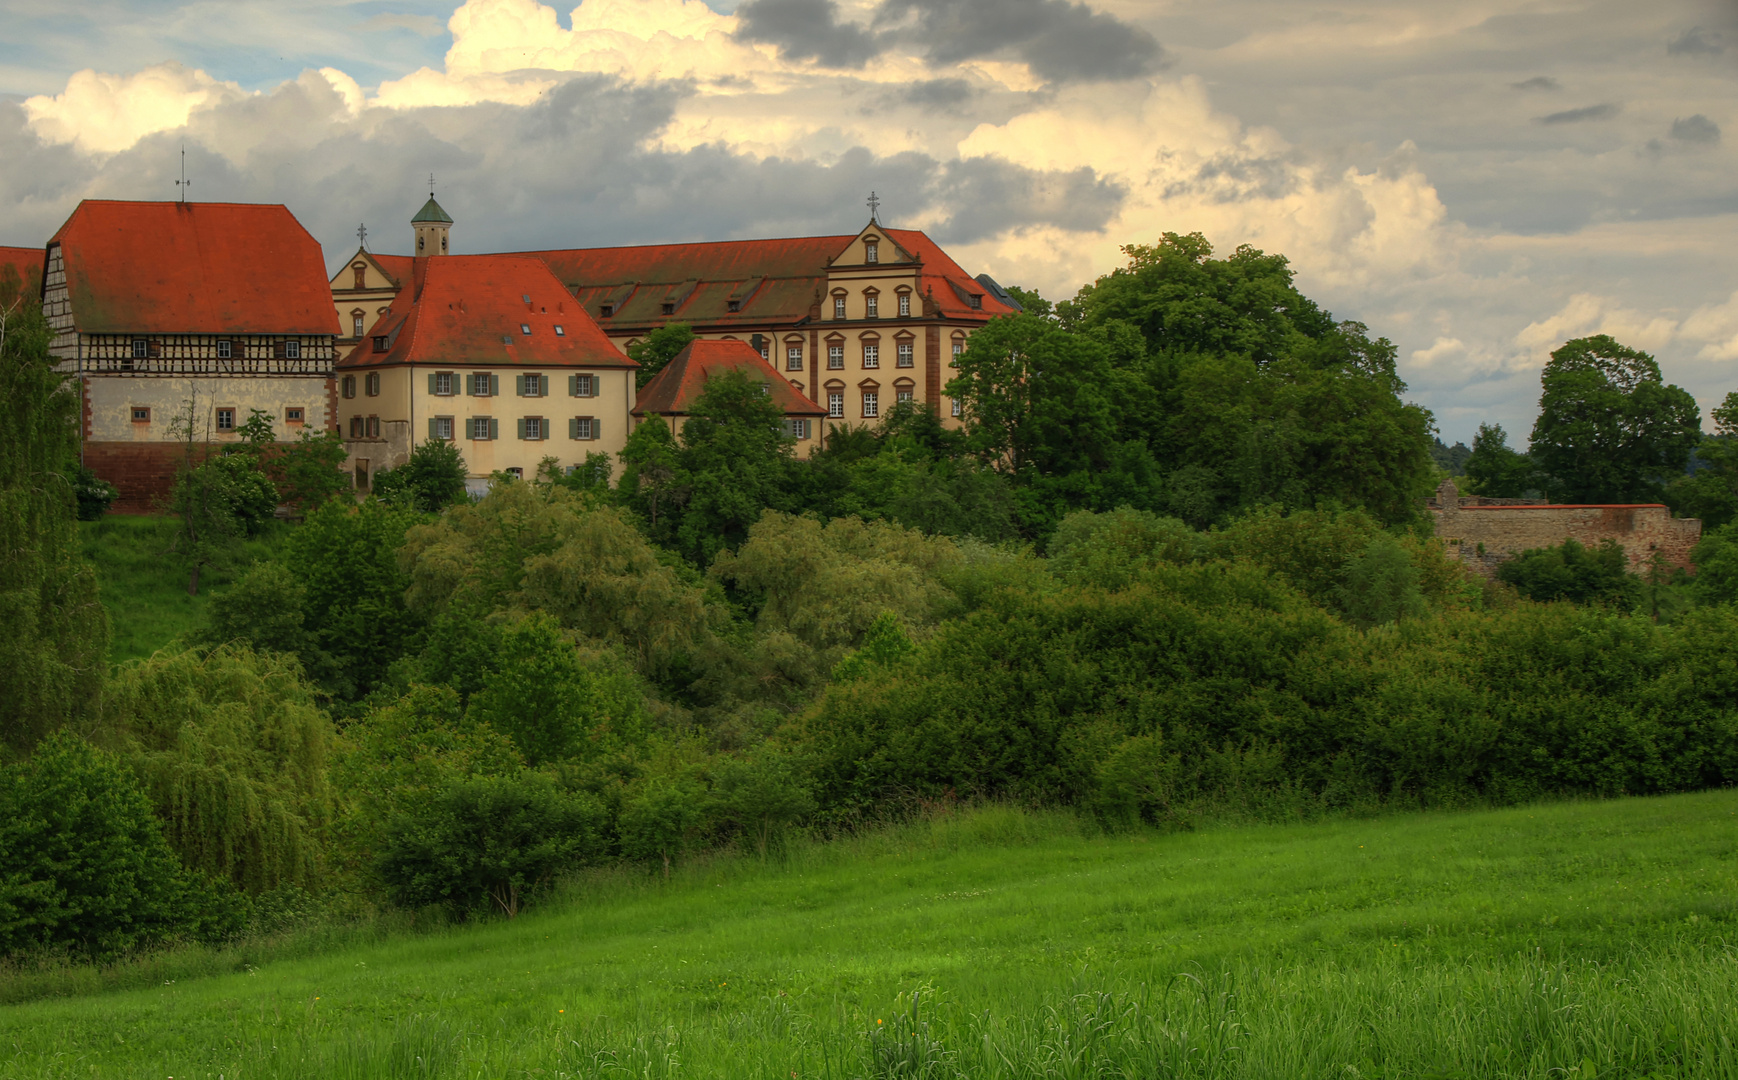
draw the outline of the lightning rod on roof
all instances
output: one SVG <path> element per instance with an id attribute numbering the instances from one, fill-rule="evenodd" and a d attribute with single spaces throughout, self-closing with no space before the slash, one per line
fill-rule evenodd
<path id="1" fill-rule="evenodd" d="M 186 154 L 184 141 L 180 150 L 181 163 L 181 178 L 175 182 L 180 192 L 180 202 L 185 205 L 187 190 L 191 182 L 186 178 L 185 161 Z"/>

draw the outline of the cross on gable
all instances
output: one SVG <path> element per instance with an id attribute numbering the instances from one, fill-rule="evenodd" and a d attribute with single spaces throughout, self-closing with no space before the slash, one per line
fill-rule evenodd
<path id="1" fill-rule="evenodd" d="M 871 221 L 878 221 L 878 208 L 881 202 L 876 193 L 872 191 L 866 202 L 871 211 Z"/>
<path id="2" fill-rule="evenodd" d="M 365 244 L 367 232 L 365 224 L 359 224 L 357 232 L 359 239 L 359 247 L 365 249 Z"/>

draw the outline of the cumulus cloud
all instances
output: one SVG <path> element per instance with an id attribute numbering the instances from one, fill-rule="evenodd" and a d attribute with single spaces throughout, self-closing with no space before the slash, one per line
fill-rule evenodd
<path id="1" fill-rule="evenodd" d="M 1689 341 L 1701 343 L 1697 359 L 1711 361 L 1727 361 L 1738 360 L 1738 292 L 1734 292 L 1723 304 L 1701 306 L 1685 320 L 1681 328 L 1681 335 Z"/>
<path id="2" fill-rule="evenodd" d="M 1557 112 L 1537 118 L 1538 123 L 1549 125 L 1576 123 L 1588 121 L 1609 119 L 1616 116 L 1620 110 L 1620 105 L 1605 103 Z"/>
<path id="3" fill-rule="evenodd" d="M 873 34 L 857 24 L 840 20 L 838 4 L 831 0 L 748 0 L 735 11 L 740 23 L 735 35 L 741 40 L 775 45 L 783 59 L 798 61 L 812 60 L 823 66 L 838 68 L 860 68 L 883 49 Z"/>
<path id="4" fill-rule="evenodd" d="M 85 152 L 110 153 L 126 149 L 146 135 L 182 127 L 196 109 L 246 96 L 237 83 L 217 81 L 203 71 L 190 70 L 173 61 L 146 68 L 131 75 L 117 75 L 85 70 L 71 76 L 63 93 L 30 97 L 23 103 L 32 127 L 48 142 L 71 143 Z"/>
<path id="5" fill-rule="evenodd" d="M 1678 321 L 1665 315 L 1640 311 L 1626 306 L 1616 299 L 1584 292 L 1573 295 L 1563 307 L 1552 316 L 1530 323 L 1515 335 L 1515 343 L 1522 351 L 1517 362 L 1542 368 L 1552 350 L 1567 340 L 1606 333 L 1630 346 L 1646 350 L 1657 350 L 1669 344 L 1678 332 Z"/>
<path id="6" fill-rule="evenodd" d="M 1058 83 L 1136 78 L 1156 72 L 1164 64 L 1164 51 L 1153 34 L 1115 17 L 1067 0 L 884 0 L 875 15 L 875 24 L 892 28 L 887 32 L 922 49 L 934 62 L 945 64 L 1008 53 L 1018 56 L 1039 78 Z"/>

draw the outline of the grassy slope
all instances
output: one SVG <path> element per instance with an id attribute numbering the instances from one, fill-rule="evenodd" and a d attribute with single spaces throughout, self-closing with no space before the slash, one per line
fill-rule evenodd
<path id="1" fill-rule="evenodd" d="M 180 634 L 199 625 L 212 592 L 223 588 L 256 559 L 273 557 L 289 532 L 286 526 L 274 524 L 264 536 L 244 542 L 230 567 L 206 570 L 197 597 L 186 593 L 187 574 L 169 553 L 172 528 L 170 520 L 159 516 L 109 515 L 97 521 L 79 523 L 85 554 L 98 569 L 102 601 L 110 614 L 112 629 L 110 658 L 114 663 L 148 656 Z"/>
<path id="2" fill-rule="evenodd" d="M 1478 1077 L 1738 1076 L 1738 952 L 1738 791 L 1686 796 L 1174 835 L 1082 837 L 1069 820 L 994 808 L 796 852 L 780 864 L 728 859 L 682 871 L 669 883 L 619 872 L 602 874 L 518 921 L 388 940 L 323 956 L 265 961 L 254 971 L 0 1008 L 0 1077 L 484 1077 L 628 1075 L 717 1077 L 996 1076 Z M 923 989 L 913 1025 L 910 992 Z"/>

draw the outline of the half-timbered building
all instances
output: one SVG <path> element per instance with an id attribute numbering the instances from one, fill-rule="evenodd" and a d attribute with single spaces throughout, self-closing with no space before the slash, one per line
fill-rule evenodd
<path id="1" fill-rule="evenodd" d="M 187 441 L 206 446 L 233 440 L 256 409 L 267 413 L 280 440 L 294 439 L 302 430 L 325 430 L 335 423 L 335 320 L 320 246 L 284 205 L 83 201 L 47 244 L 41 299 L 54 336 L 50 349 L 64 371 L 79 378 L 83 400 L 84 461 L 121 490 L 120 509 L 147 509 L 167 491 Z"/>

